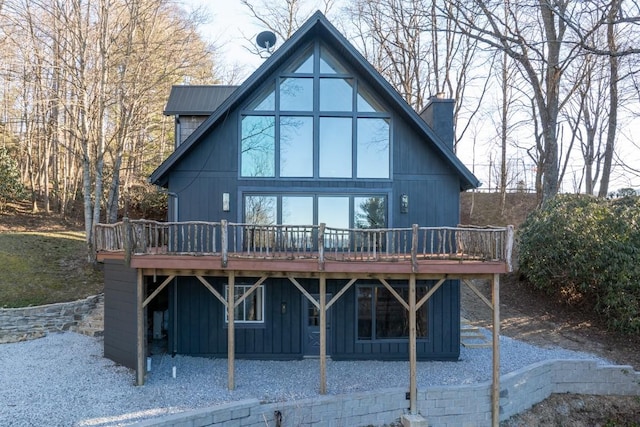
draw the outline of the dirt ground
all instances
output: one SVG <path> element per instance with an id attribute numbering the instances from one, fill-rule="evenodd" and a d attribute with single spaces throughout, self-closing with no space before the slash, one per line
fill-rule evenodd
<path id="1" fill-rule="evenodd" d="M 589 319 L 587 314 L 577 309 L 567 308 L 528 288 L 513 274 L 502 276 L 500 293 L 501 334 L 543 347 L 556 346 L 568 349 L 592 353 L 608 359 L 617 364 L 631 365 L 636 370 L 640 370 L 640 338 L 636 336 L 617 336 Z M 615 426 L 640 427 L 640 396 L 598 396 L 563 394 L 552 396 L 526 412 L 518 415 L 500 424 L 507 427 L 542 426 L 562 426 L 566 427 L 591 426 Z M 461 285 L 463 314 L 474 325 L 491 328 L 492 313 L 488 306 L 483 302 L 465 285 Z M 475 281 L 475 285 L 489 298 L 491 294 L 489 282 Z"/>
<path id="2" fill-rule="evenodd" d="M 610 332 L 604 327 L 593 320 L 593 315 L 577 307 L 567 307 L 547 296 L 534 291 L 518 280 L 516 273 L 501 277 L 500 296 L 501 334 L 539 346 L 557 346 L 567 349 L 592 353 L 608 359 L 617 364 L 630 365 L 640 371 L 640 337 L 618 335 Z M 551 426 L 579 427 L 606 426 L 640 427 L 640 396 L 597 396 L 564 394 L 554 395 L 527 411 L 501 424 L 508 427 Z M 460 217 L 461 224 L 492 225 L 513 225 L 517 228 L 537 205 L 536 194 L 518 193 L 507 193 L 503 209 L 499 193 L 466 192 L 461 194 Z M 491 328 L 492 312 L 468 287 L 462 285 L 463 315 L 475 325 Z M 476 282 L 476 286 L 489 298 L 491 293 L 488 282 Z"/>

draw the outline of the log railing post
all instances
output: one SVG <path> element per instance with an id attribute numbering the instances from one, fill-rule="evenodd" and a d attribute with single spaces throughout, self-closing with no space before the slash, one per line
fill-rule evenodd
<path id="1" fill-rule="evenodd" d="M 416 273 L 418 269 L 417 260 L 418 240 L 418 236 L 419 228 L 418 224 L 413 224 L 412 227 L 411 256 L 412 272 Z"/>
<path id="2" fill-rule="evenodd" d="M 228 264 L 228 221 L 223 219 L 220 223 L 221 231 L 221 245 L 222 257 L 221 255 L 222 263 L 222 268 L 226 268 Z"/>
<path id="3" fill-rule="evenodd" d="M 123 219 L 124 243 L 124 257 L 125 265 L 130 266 L 131 258 L 133 249 L 132 244 L 131 225 L 128 217 L 124 217 Z"/>
<path id="4" fill-rule="evenodd" d="M 319 270 L 322 271 L 324 270 L 324 262 L 325 264 L 324 255 L 324 246 L 325 248 L 324 236 L 326 225 L 325 223 L 321 223 L 319 226 L 318 233 L 318 252 L 319 256 L 318 260 L 319 264 Z"/>

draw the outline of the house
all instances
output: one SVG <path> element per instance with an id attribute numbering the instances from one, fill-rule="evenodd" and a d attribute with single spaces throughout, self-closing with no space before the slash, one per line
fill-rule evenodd
<path id="1" fill-rule="evenodd" d="M 138 383 L 144 383 L 144 357 L 153 341 L 164 341 L 168 353 L 229 358 L 229 387 L 233 389 L 233 362 L 234 358 L 287 359 L 319 357 L 322 371 L 327 356 L 335 360 L 458 360 L 460 344 L 460 279 L 491 278 L 508 270 L 510 229 L 459 228 L 459 193 L 477 187 L 480 183 L 453 153 L 453 101 L 435 97 L 421 114 L 417 114 L 325 17 L 318 11 L 239 87 L 173 87 L 165 113 L 176 116 L 176 150 L 152 174 L 149 181 L 166 189 L 170 196 L 168 223 L 129 221 L 96 227 L 98 258 L 105 263 L 105 356 L 138 370 Z"/>

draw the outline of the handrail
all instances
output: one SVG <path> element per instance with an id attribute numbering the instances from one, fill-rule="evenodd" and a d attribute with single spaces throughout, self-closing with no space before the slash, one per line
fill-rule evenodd
<path id="1" fill-rule="evenodd" d="M 182 222 L 161 222 L 145 220 L 125 220 L 115 224 L 96 224 L 94 233 L 97 252 L 125 252 L 129 254 L 220 255 L 225 268 L 229 258 L 293 259 L 317 259 L 319 269 L 323 270 L 325 261 L 360 261 L 365 262 L 388 261 L 409 261 L 416 272 L 418 260 L 435 260 L 444 259 L 494 261 L 507 262 L 510 271 L 513 240 L 513 227 L 484 227 L 472 226 L 444 227 L 421 227 L 415 224 L 410 228 L 348 229 L 328 227 L 324 224 L 316 225 L 250 224 L 242 223 L 194 221 Z"/>

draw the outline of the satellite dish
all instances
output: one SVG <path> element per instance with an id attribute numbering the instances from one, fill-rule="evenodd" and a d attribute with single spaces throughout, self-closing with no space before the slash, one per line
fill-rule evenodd
<path id="1" fill-rule="evenodd" d="M 269 31 L 263 31 L 257 35 L 256 42 L 257 46 L 265 50 L 270 53 L 273 51 L 276 41 L 276 36 L 273 32 Z"/>

